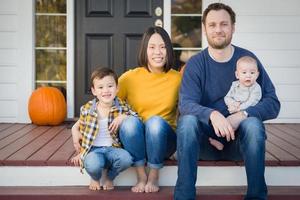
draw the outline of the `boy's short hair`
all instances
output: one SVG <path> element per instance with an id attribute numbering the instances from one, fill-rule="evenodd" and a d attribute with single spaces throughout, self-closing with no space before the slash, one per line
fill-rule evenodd
<path id="1" fill-rule="evenodd" d="M 257 64 L 257 60 L 254 58 L 250 56 L 244 56 L 242 57 L 237 60 L 236 67 L 238 67 L 238 65 L 242 62 L 251 63 L 255 64 L 255 65 L 257 68 L 258 70 Z"/>
<path id="2" fill-rule="evenodd" d="M 114 79 L 117 86 L 118 84 L 118 79 L 117 75 L 112 69 L 105 67 L 96 67 L 93 71 L 91 75 L 90 82 L 91 87 L 94 87 L 93 81 L 96 79 L 101 79 L 107 76 L 112 76 Z"/>
<path id="3" fill-rule="evenodd" d="M 213 10 L 216 11 L 223 10 L 227 11 L 227 12 L 230 16 L 232 24 L 235 24 L 236 20 L 236 15 L 235 13 L 230 6 L 226 5 L 222 3 L 213 3 L 211 4 L 204 10 L 202 18 L 202 22 L 205 26 L 206 19 L 209 12 Z"/>

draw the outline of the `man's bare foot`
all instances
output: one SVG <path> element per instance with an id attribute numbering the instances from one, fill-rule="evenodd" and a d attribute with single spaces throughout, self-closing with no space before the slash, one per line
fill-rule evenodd
<path id="1" fill-rule="evenodd" d="M 145 188 L 147 181 L 147 176 L 145 171 L 145 167 L 143 166 L 138 166 L 140 167 L 136 167 L 137 178 L 138 180 L 136 185 L 131 188 L 131 191 L 135 193 L 141 193 L 145 192 Z"/>
<path id="2" fill-rule="evenodd" d="M 211 145 L 215 147 L 215 148 L 219 150 L 223 150 L 224 146 L 222 143 L 212 138 L 209 138 L 209 141 Z"/>
<path id="3" fill-rule="evenodd" d="M 94 181 L 96 180 L 91 179 L 89 187 L 89 189 L 94 191 L 102 189 L 101 188 L 101 186 L 99 181 Z"/>
<path id="4" fill-rule="evenodd" d="M 159 169 L 150 169 L 147 183 L 145 187 L 145 192 L 148 193 L 154 193 L 159 191 L 158 181 L 159 175 Z"/>
<path id="5" fill-rule="evenodd" d="M 113 181 L 108 178 L 107 177 L 104 181 L 103 179 L 103 187 L 102 185 L 103 189 L 104 190 L 113 190 L 114 188 Z"/>

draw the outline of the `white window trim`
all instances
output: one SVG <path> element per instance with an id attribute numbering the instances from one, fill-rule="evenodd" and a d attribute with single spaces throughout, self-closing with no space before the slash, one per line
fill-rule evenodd
<path id="1" fill-rule="evenodd" d="M 74 102 L 75 96 L 75 91 L 74 72 L 75 68 L 74 55 L 74 50 L 75 34 L 74 19 L 75 21 L 74 15 L 75 9 L 74 4 L 75 4 L 74 0 L 68 0 L 66 1 L 67 5 L 67 55 L 67 85 L 66 83 L 67 89 L 67 116 L 68 118 L 72 118 L 74 117 L 74 113 L 75 105 L 74 106 L 75 100 Z"/>

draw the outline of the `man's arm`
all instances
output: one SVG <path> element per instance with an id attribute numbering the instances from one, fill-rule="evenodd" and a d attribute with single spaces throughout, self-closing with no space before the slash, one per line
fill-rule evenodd
<path id="1" fill-rule="evenodd" d="M 179 99 L 179 110 L 181 115 L 195 115 L 202 123 L 213 126 L 216 135 L 220 137 L 226 137 L 227 141 L 234 140 L 234 132 L 230 124 L 224 116 L 219 112 L 210 108 L 201 105 L 202 96 L 204 92 L 202 86 L 201 80 L 205 80 L 203 76 L 204 72 L 201 73 L 200 67 L 193 67 L 193 65 L 197 65 L 194 60 L 190 60 L 185 70 L 181 85 Z M 195 71 L 194 68 L 195 68 L 200 71 Z"/>

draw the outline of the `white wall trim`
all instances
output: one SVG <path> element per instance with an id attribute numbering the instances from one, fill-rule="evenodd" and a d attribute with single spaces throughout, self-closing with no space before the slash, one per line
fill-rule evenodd
<path id="1" fill-rule="evenodd" d="M 74 70 L 75 70 L 74 53 L 75 30 L 74 23 L 75 19 L 74 14 L 75 13 L 74 6 L 74 0 L 67 0 L 67 114 L 68 112 L 67 116 L 68 118 L 72 118 L 74 117 L 74 113 L 75 105 L 74 107 L 75 99 L 75 89 Z"/>
<path id="2" fill-rule="evenodd" d="M 28 113 L 28 101 L 31 94 L 34 88 L 35 59 L 34 42 L 34 0 L 18 0 L 17 7 L 18 22 L 17 35 L 17 42 L 18 46 L 17 53 L 17 83 L 17 119 L 16 119 L 18 123 L 27 123 L 31 122 Z"/>
<path id="3" fill-rule="evenodd" d="M 164 4 L 163 7 L 164 5 L 163 14 L 163 26 L 164 28 L 168 33 L 171 38 L 171 0 L 164 0 Z"/>

